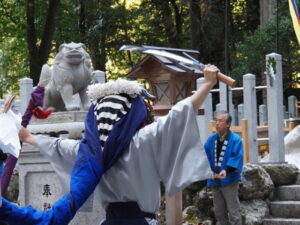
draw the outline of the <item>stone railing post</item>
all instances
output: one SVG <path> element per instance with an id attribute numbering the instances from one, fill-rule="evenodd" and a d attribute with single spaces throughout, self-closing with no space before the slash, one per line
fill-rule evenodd
<path id="1" fill-rule="evenodd" d="M 20 114 L 21 112 L 22 116 L 26 109 L 31 96 L 30 96 L 33 89 L 33 80 L 29 78 L 23 78 L 21 79 L 20 80 L 20 97 L 21 101 L 20 108 Z"/>
<path id="2" fill-rule="evenodd" d="M 249 134 L 248 138 L 250 153 L 250 162 L 253 163 L 258 162 L 258 154 L 257 133 L 257 112 L 256 91 L 255 86 L 256 84 L 255 75 L 251 74 L 247 74 L 243 76 L 243 84 L 244 90 L 243 88 L 244 108 L 244 118 L 248 120 L 248 134 Z"/>
<path id="3" fill-rule="evenodd" d="M 244 117 L 244 104 L 239 104 L 238 107 L 238 121 L 237 125 L 240 126 L 241 125 L 241 121 Z"/>
<path id="4" fill-rule="evenodd" d="M 296 96 L 289 96 L 288 99 L 288 107 L 289 117 L 292 118 L 297 116 L 297 100 Z"/>
<path id="5" fill-rule="evenodd" d="M 267 119 L 267 106 L 264 104 L 263 104 L 259 106 L 259 125 L 263 125 L 267 124 L 268 120 Z"/>
<path id="6" fill-rule="evenodd" d="M 219 95 L 220 103 L 219 103 L 220 105 L 220 109 L 218 110 L 226 110 L 227 112 L 227 89 L 226 84 L 220 81 L 219 82 L 219 90 L 220 88 Z"/>
<path id="7" fill-rule="evenodd" d="M 217 115 L 215 114 L 221 110 L 221 105 L 219 102 L 217 105 L 216 103 L 216 107 L 215 105 L 216 109 L 213 115 L 213 118 Z"/>
<path id="8" fill-rule="evenodd" d="M 275 53 L 270 54 L 266 55 L 266 61 L 267 93 L 267 98 L 268 120 L 269 146 L 270 152 L 270 162 L 284 162 L 285 160 L 284 138 L 284 134 L 283 127 L 284 129 L 283 118 L 283 98 L 282 63 L 282 56 Z"/>
<path id="9" fill-rule="evenodd" d="M 199 126 L 200 139 L 203 144 L 205 143 L 208 137 L 209 133 L 209 120 L 210 122 L 213 118 L 212 103 L 212 95 L 210 92 L 204 102 L 200 108 L 200 111 L 204 111 L 204 115 L 199 115 L 197 116 L 198 128 Z M 204 78 L 201 78 L 197 79 L 197 88 L 198 90 L 205 81 L 205 79 Z"/>
<path id="10" fill-rule="evenodd" d="M 286 107 L 287 106 L 283 105 L 283 117 L 284 119 L 288 119 L 289 118 L 289 114 L 287 110 L 286 111 Z"/>
<path id="11" fill-rule="evenodd" d="M 230 114 L 232 117 L 232 126 L 237 126 L 237 111 L 234 105 L 232 103 L 229 111 L 230 113 Z"/>
<path id="12" fill-rule="evenodd" d="M 106 81 L 105 72 L 100 70 L 96 70 L 92 72 L 92 77 L 95 79 L 96 83 L 105 83 Z"/>

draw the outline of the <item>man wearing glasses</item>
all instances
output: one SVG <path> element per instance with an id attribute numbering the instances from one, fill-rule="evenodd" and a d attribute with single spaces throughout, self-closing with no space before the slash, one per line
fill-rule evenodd
<path id="1" fill-rule="evenodd" d="M 243 166 L 243 147 L 241 138 L 236 134 L 230 130 L 232 117 L 225 111 L 221 111 L 216 114 L 215 121 L 215 127 L 217 132 L 210 136 L 204 146 L 210 165 L 212 172 L 212 177 L 207 182 L 208 187 L 212 187 L 214 208 L 214 212 L 217 219 L 221 225 L 241 225 L 242 223 L 240 208 L 240 204 L 238 194 L 239 182 L 241 179 L 241 174 Z"/>

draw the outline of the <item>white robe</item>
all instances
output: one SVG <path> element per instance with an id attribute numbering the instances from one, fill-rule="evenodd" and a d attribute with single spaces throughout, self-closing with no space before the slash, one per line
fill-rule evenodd
<path id="1" fill-rule="evenodd" d="M 140 207 L 142 211 L 156 213 L 160 206 L 160 182 L 164 183 L 167 192 L 170 196 L 175 194 L 193 182 L 200 180 L 204 180 L 210 177 L 211 172 L 205 151 L 201 142 L 195 114 L 192 105 L 191 99 L 187 98 L 174 106 L 167 116 L 158 118 L 157 121 L 139 130 L 134 136 L 128 149 L 123 154 L 113 167 L 108 170 L 102 177 L 100 182 L 96 188 L 95 192 L 99 192 L 95 196 L 101 196 L 97 200 L 101 201 L 101 205 L 105 208 L 110 202 L 117 202 L 136 201 Z M 63 185 L 64 190 L 69 191 L 70 176 L 73 165 L 79 146 L 79 141 L 73 140 L 64 140 L 42 136 L 38 136 L 37 143 L 39 149 L 50 161 L 61 181 Z"/>

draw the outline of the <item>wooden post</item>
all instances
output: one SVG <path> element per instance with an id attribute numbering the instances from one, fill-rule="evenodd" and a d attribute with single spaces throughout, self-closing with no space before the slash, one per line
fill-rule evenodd
<path id="1" fill-rule="evenodd" d="M 241 124 L 242 131 L 241 134 L 243 142 L 244 154 L 244 163 L 249 163 L 250 159 L 249 143 L 248 136 L 249 138 L 248 133 L 248 120 L 246 119 L 242 119 Z"/>
<path id="2" fill-rule="evenodd" d="M 166 225 L 182 225 L 182 192 L 180 192 L 175 195 L 171 197 L 169 197 L 167 193 L 165 194 L 166 198 Z"/>
<path id="3" fill-rule="evenodd" d="M 215 121 L 213 120 L 212 119 L 209 123 L 209 135 L 213 134 L 215 131 Z"/>

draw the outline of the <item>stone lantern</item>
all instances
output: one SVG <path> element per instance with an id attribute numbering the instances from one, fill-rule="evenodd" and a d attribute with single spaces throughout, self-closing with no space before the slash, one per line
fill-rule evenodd
<path id="1" fill-rule="evenodd" d="M 157 97 L 157 101 L 153 104 L 153 114 L 156 116 L 163 115 L 167 114 L 171 107 L 179 101 L 191 95 L 193 90 L 195 90 L 196 79 L 201 75 L 201 71 L 179 63 L 172 61 L 166 57 L 150 55 L 147 55 L 125 76 L 132 79 L 145 79 L 149 84 L 150 88 L 150 92 Z M 171 52 L 179 55 L 186 56 L 186 54 L 190 55 L 195 58 L 198 58 L 199 52 L 194 50 L 176 49 L 170 48 L 166 48 L 147 46 L 148 47 L 155 49 Z"/>

